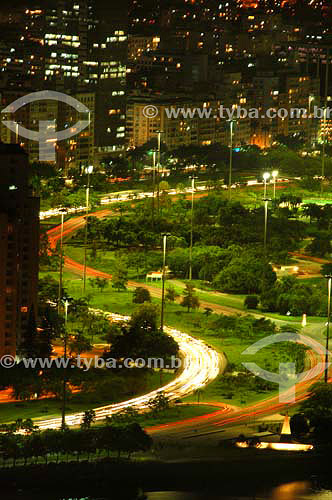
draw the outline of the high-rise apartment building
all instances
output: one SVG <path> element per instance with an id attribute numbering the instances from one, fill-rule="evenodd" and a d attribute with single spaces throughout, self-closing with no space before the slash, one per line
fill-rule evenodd
<path id="1" fill-rule="evenodd" d="M 28 156 L 18 145 L 11 145 L 0 143 L 0 174 L 1 178 L 0 191 L 0 356 L 7 354 L 15 355 L 16 351 L 26 334 L 31 318 L 36 317 L 37 308 L 38 260 L 39 238 L 39 198 L 33 197 L 28 180 L 29 173 Z"/>
<path id="2" fill-rule="evenodd" d="M 184 145 L 206 146 L 215 143 L 226 145 L 230 144 L 230 129 L 229 122 L 224 118 L 216 116 L 204 117 L 192 111 L 198 109 L 203 110 L 212 109 L 217 114 L 220 106 L 225 105 L 225 101 L 215 98 L 207 101 L 202 97 L 198 96 L 190 98 L 184 96 L 176 98 L 170 96 L 152 97 L 133 96 L 129 101 L 127 112 L 128 118 L 127 122 L 128 142 L 131 147 L 139 147 L 153 138 L 157 137 L 158 129 L 163 131 L 163 141 L 167 146 L 169 150 L 174 150 Z M 233 146 L 239 146 L 250 143 L 250 119 L 242 118 L 237 121 L 237 125 L 234 129 L 233 140 Z M 153 105 L 158 112 L 154 118 L 148 118 L 145 114 L 146 106 Z M 170 109 L 174 111 L 173 117 Z M 181 112 L 183 109 L 184 116 Z"/>
<path id="3" fill-rule="evenodd" d="M 73 168 L 79 170 L 90 163 L 96 164 L 108 155 L 121 154 L 125 153 L 126 86 L 127 36 L 128 8 L 125 1 L 120 5 L 114 0 L 46 0 L 41 4 L 36 1 L 35 6 L 25 10 L 22 22 L 17 26 L 19 43 L 13 43 L 13 52 L 10 56 L 11 45 L 0 46 L 0 57 L 7 65 L 20 68 L 20 73 L 17 77 L 5 69 L 2 89 L 2 108 L 10 103 L 9 95 L 16 93 L 21 95 L 40 90 L 55 90 L 72 96 L 86 104 L 90 111 L 91 126 L 72 139 L 57 143 L 57 166 L 66 172 Z M 78 119 L 88 118 L 75 116 L 74 110 L 68 106 L 53 101 L 42 101 L 27 107 L 17 120 L 28 129 L 37 130 L 41 120 L 56 120 L 58 130 L 70 127 Z M 38 160 L 38 144 L 18 137 L 1 129 L 2 141 L 23 143 L 31 161 Z M 23 53 L 18 54 L 17 47 L 24 47 Z M 10 86 L 6 84 L 10 77 Z"/>
<path id="4" fill-rule="evenodd" d="M 319 122 L 313 117 L 313 105 L 319 103 L 319 79 L 293 72 L 262 72 L 253 77 L 251 101 L 254 107 L 258 109 L 261 118 L 257 120 L 253 120 L 253 131 L 252 142 L 261 147 L 270 147 L 273 142 L 278 135 L 301 137 L 307 142 L 317 141 L 318 126 Z M 276 116 L 272 119 L 267 112 L 271 110 L 276 110 Z M 303 112 L 295 110 L 306 110 L 308 116 Z M 277 114 L 278 109 L 280 113 L 279 117 Z"/>
<path id="5" fill-rule="evenodd" d="M 45 87 L 50 87 L 63 92 L 76 94 L 87 92 L 94 93 L 95 114 L 99 117 L 90 128 L 90 133 L 94 135 L 96 162 L 106 154 L 124 152 L 125 146 L 126 73 L 127 49 L 127 7 L 125 2 L 120 6 L 114 0 L 107 2 L 103 0 L 63 0 L 57 1 L 49 0 L 48 6 L 45 10 L 45 29 L 44 34 L 45 56 Z"/>

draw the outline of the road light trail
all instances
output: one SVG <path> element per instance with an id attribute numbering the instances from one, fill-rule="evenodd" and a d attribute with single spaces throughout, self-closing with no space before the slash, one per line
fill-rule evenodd
<path id="1" fill-rule="evenodd" d="M 149 428 L 149 432 L 154 435 L 181 437 L 188 437 L 194 432 L 208 433 L 220 430 L 225 426 L 232 426 L 250 422 L 256 417 L 261 417 L 274 414 L 284 409 L 288 406 L 279 402 L 279 396 L 274 396 L 243 408 L 234 410 L 226 404 L 222 410 L 198 417 L 160 426 Z M 200 342 L 185 334 L 180 334 L 186 336 L 181 339 L 181 351 L 186 353 L 191 359 L 190 363 L 198 369 L 193 384 L 191 379 L 184 380 L 181 376 L 172 383 L 180 381 L 181 387 L 166 386 L 172 400 L 177 399 L 193 392 L 200 385 L 203 378 L 205 385 L 214 379 L 204 375 L 204 368 L 205 362 L 199 359 L 200 348 L 195 344 L 198 350 L 195 355 L 191 342 Z M 152 397 L 166 388 L 162 388 L 152 392 L 148 395 L 125 402 L 100 408 L 96 411 L 97 419 L 105 418 L 106 414 L 111 414 L 124 408 L 128 405 L 135 407 L 140 404 L 142 409 L 146 408 L 147 401 L 140 398 Z M 300 402 L 307 398 L 311 385 L 320 379 L 321 374 L 317 374 L 313 379 L 300 382 L 296 387 L 296 403 Z M 69 234 L 84 226 L 84 215 L 65 222 L 64 234 Z M 52 248 L 55 248 L 60 236 L 60 225 L 48 231 L 49 240 Z M 66 268 L 81 274 L 83 265 L 66 256 L 65 261 Z M 103 277 L 109 279 L 113 278 L 110 274 L 91 268 L 87 268 L 87 275 Z M 59 426 L 59 419 L 39 421 L 41 428 L 55 427 Z M 318 362 L 317 355 L 308 350 L 308 361 L 312 371 Z M 203 303 L 218 312 L 230 313 L 239 311 L 226 310 L 220 311 L 225 307 L 206 302 Z M 111 214 L 110 209 L 91 213 L 91 216 L 103 217 Z M 80 423 L 82 413 L 66 417 L 74 419 L 70 424 Z M 161 290 L 151 287 L 153 296 L 160 296 Z M 318 352 L 320 362 L 324 361 L 324 355 Z M 132 286 L 143 286 L 134 282 L 128 282 Z M 185 374 L 191 373 L 188 366 L 186 370 Z"/>
<path id="2" fill-rule="evenodd" d="M 175 339 L 179 345 L 183 368 L 180 374 L 177 378 L 166 385 L 145 395 L 122 402 L 95 408 L 96 420 L 101 420 L 108 416 L 112 415 L 128 408 L 134 408 L 140 411 L 145 411 L 149 408 L 148 402 L 162 391 L 172 402 L 191 394 L 196 390 L 205 386 L 217 377 L 223 367 L 226 363 L 224 359 L 213 349 L 200 340 L 195 339 L 187 334 L 171 328 L 165 327 L 165 331 Z M 52 419 L 38 420 L 36 423 L 40 429 L 57 428 L 61 427 L 61 417 Z M 66 425 L 80 425 L 84 412 L 71 414 L 66 416 Z M 109 313 L 107 314 L 115 320 L 123 320 L 130 318 Z M 226 404 L 224 411 L 229 411 Z M 219 410 L 219 414 L 224 410 Z"/>
<path id="3" fill-rule="evenodd" d="M 238 408 L 231 412 L 212 413 L 192 420 L 188 419 L 181 421 L 148 428 L 148 432 L 155 437 L 163 437 L 179 439 L 183 439 L 212 434 L 216 434 L 223 431 L 226 427 L 232 427 L 250 423 L 256 418 L 260 418 L 275 414 L 288 408 L 289 405 L 279 402 L 279 395 L 267 398 L 257 403 L 242 408 Z M 308 374 L 315 374 L 311 380 L 306 379 L 296 385 L 296 405 L 308 398 L 310 387 L 321 379 L 322 372 L 317 372 L 316 367 L 318 362 L 324 363 L 325 351 L 318 348 L 317 352 L 310 350 L 308 352 L 307 363 L 309 367 Z"/>

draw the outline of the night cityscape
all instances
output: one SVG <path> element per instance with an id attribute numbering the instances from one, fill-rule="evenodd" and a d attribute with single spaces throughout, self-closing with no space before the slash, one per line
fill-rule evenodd
<path id="1" fill-rule="evenodd" d="M 0 487 L 3 500 L 332 500 L 332 480 L 328 462 L 332 457 L 332 373 L 330 369 L 330 332 L 332 276 L 332 2 L 328 0 L 14 0 L 0 6 Z"/>

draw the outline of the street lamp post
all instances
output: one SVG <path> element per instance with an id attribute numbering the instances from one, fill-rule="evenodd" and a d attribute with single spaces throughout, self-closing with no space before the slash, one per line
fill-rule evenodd
<path id="1" fill-rule="evenodd" d="M 325 174 L 325 170 L 326 150 L 326 146 L 327 126 L 327 104 L 324 110 L 323 126 L 323 130 L 322 137 L 323 135 L 322 154 L 322 160 L 321 179 L 321 196 L 323 193 L 323 185 Z"/>
<path id="2" fill-rule="evenodd" d="M 329 335 L 330 323 L 331 303 L 331 290 L 332 274 L 325 276 L 327 278 L 328 282 L 328 313 L 327 322 L 326 341 L 325 362 L 325 383 L 329 382 L 328 381 L 328 373 L 329 353 L 328 351 L 329 347 Z"/>
<path id="3" fill-rule="evenodd" d="M 66 371 L 67 349 L 67 327 L 68 313 L 68 309 L 69 301 L 66 299 L 64 303 L 65 309 L 65 318 L 64 339 L 64 370 L 63 381 L 62 402 L 62 418 L 61 429 L 65 431 L 66 425 L 65 419 L 66 409 L 66 388 L 67 382 Z"/>
<path id="4" fill-rule="evenodd" d="M 60 314 L 61 308 L 62 291 L 63 273 L 63 242 L 64 222 L 64 216 L 66 212 L 66 210 L 65 209 L 61 209 L 61 223 L 60 244 L 60 253 L 59 274 L 59 279 L 58 300 L 58 314 Z"/>
<path id="5" fill-rule="evenodd" d="M 85 169 L 85 172 L 88 176 L 86 190 L 86 208 L 85 229 L 84 250 L 84 260 L 83 281 L 83 294 L 85 294 L 86 290 L 86 282 L 87 260 L 87 253 L 88 231 L 88 219 L 89 209 L 90 187 L 90 176 L 93 172 L 93 166 L 91 165 Z"/>
<path id="6" fill-rule="evenodd" d="M 156 137 L 158 137 L 157 158 L 157 212 L 159 216 L 160 206 L 160 190 L 159 186 L 160 182 L 160 172 L 161 162 L 160 164 L 161 156 L 161 134 L 164 133 L 160 130 L 157 131 L 158 136 Z"/>
<path id="7" fill-rule="evenodd" d="M 274 187 L 273 190 L 273 198 L 275 201 L 276 195 L 276 180 L 278 176 L 279 172 L 276 170 L 275 169 L 272 173 L 273 183 Z"/>
<path id="8" fill-rule="evenodd" d="M 229 167 L 229 200 L 231 200 L 232 178 L 233 156 L 233 137 L 234 121 L 232 120 L 230 120 L 230 148 Z"/>
<path id="9" fill-rule="evenodd" d="M 153 223 L 154 225 L 155 213 L 155 193 L 156 175 L 156 166 L 157 150 L 153 150 L 152 152 L 153 166 L 153 187 L 152 206 L 152 217 Z"/>
<path id="10" fill-rule="evenodd" d="M 162 279 L 162 297 L 161 312 L 161 316 L 160 329 L 162 333 L 164 329 L 164 321 L 165 301 L 165 291 L 166 271 L 166 262 L 167 242 L 167 237 L 171 235 L 169 233 L 165 233 L 161 236 L 163 236 L 163 258 Z"/>
<path id="11" fill-rule="evenodd" d="M 264 185 L 264 200 L 267 196 L 267 181 L 270 177 L 270 173 L 269 172 L 265 172 L 263 175 Z"/>
<path id="12" fill-rule="evenodd" d="M 311 146 L 312 131 L 311 114 L 311 103 L 314 102 L 315 98 L 313 95 L 309 95 L 308 100 L 308 107 L 307 126 L 307 134 L 309 149 Z"/>
<path id="13" fill-rule="evenodd" d="M 330 53 L 330 50 L 327 48 L 326 61 L 325 84 L 324 112 L 323 129 L 323 134 L 322 157 L 322 161 L 321 184 L 321 196 L 323 193 L 323 187 L 325 172 L 325 165 L 326 149 L 327 127 L 327 119 L 328 97 L 329 74 Z"/>
<path id="14" fill-rule="evenodd" d="M 193 227 L 194 207 L 194 202 L 195 182 L 196 176 L 189 176 L 192 181 L 192 186 L 191 207 L 191 219 L 190 238 L 189 259 L 189 279 L 191 282 L 192 278 L 192 259 L 193 239 Z"/>
<path id="15" fill-rule="evenodd" d="M 268 216 L 268 202 L 272 200 L 268 198 L 264 198 L 263 200 L 265 205 L 265 209 L 264 226 L 264 253 L 266 256 L 267 244 L 267 234 Z"/>

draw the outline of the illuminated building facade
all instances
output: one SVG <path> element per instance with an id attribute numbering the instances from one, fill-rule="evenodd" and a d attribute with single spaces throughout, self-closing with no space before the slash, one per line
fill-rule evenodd
<path id="1" fill-rule="evenodd" d="M 163 130 L 163 141 L 171 151 L 185 145 L 193 145 L 202 146 L 217 143 L 228 145 L 230 141 L 230 134 L 229 123 L 224 119 L 218 117 L 214 118 L 201 118 L 197 115 L 184 118 L 181 114 L 176 118 L 168 116 L 165 110 L 172 108 L 175 110 L 179 108 L 186 110 L 196 108 L 211 108 L 217 110 L 225 102 L 218 99 L 207 101 L 202 98 L 195 98 L 189 99 L 184 97 L 181 99 L 154 98 L 134 97 L 128 100 L 127 121 L 128 142 L 130 147 L 137 147 L 142 145 L 151 139 L 157 137 L 157 130 Z M 234 131 L 233 144 L 238 146 L 246 144 L 250 142 L 250 120 L 246 118 L 239 119 Z M 154 118 L 146 118 L 143 111 L 145 106 L 153 104 L 158 110 L 158 115 Z"/>
<path id="2" fill-rule="evenodd" d="M 320 80 L 309 76 L 291 73 L 266 72 L 258 75 L 253 78 L 253 83 L 251 101 L 255 108 L 259 109 L 260 119 L 252 122 L 253 128 L 252 142 L 257 145 L 264 148 L 270 147 L 274 140 L 279 135 L 299 137 L 303 137 L 306 142 L 316 141 L 318 132 L 318 120 L 314 119 L 313 114 L 313 106 L 319 104 L 320 86 Z M 271 119 L 266 114 L 268 109 L 281 110 L 285 110 L 284 114 Z M 297 116 L 291 113 L 292 109 L 306 110 L 311 115 L 307 118 L 302 112 Z"/>
<path id="3" fill-rule="evenodd" d="M 123 153 L 125 148 L 126 73 L 127 49 L 127 9 L 125 3 L 122 7 L 114 2 L 109 2 L 86 0 L 62 0 L 55 3 L 53 9 L 49 9 L 46 18 L 46 22 L 48 33 L 45 33 L 45 43 L 48 47 L 47 53 L 48 57 L 45 67 L 45 78 L 50 81 L 54 81 L 56 89 L 77 93 L 88 92 L 95 94 L 93 101 L 94 108 L 90 118 L 97 115 L 97 119 L 90 128 L 90 143 L 93 133 L 95 148 L 95 162 L 104 155 L 110 153 Z"/>
<path id="4" fill-rule="evenodd" d="M 150 36 L 130 35 L 128 39 L 128 61 L 136 61 L 140 59 L 144 53 L 150 51 L 154 51 L 157 49 L 160 42 L 160 37 L 152 35 Z"/>
<path id="5" fill-rule="evenodd" d="M 127 28 L 128 18 L 127 5 L 119 6 L 116 1 L 92 0 L 46 0 L 42 7 L 25 9 L 20 38 L 21 45 L 25 48 L 21 59 L 24 84 L 19 85 L 18 76 L 14 76 L 14 88 L 22 88 L 22 95 L 38 90 L 54 90 L 65 93 L 85 102 L 90 110 L 91 125 L 77 137 L 57 144 L 57 166 L 67 172 L 72 168 L 79 169 L 87 164 L 97 163 L 107 154 L 123 154 L 125 150 L 126 71 L 127 51 Z M 73 110 L 58 103 L 49 101 L 37 103 L 29 107 L 24 116 L 18 120 L 28 128 L 37 129 L 39 120 L 56 120 L 58 130 L 74 124 Z M 32 162 L 38 158 L 38 143 L 23 143 Z M 18 55 L 13 53 L 11 60 L 8 54 L 7 45 L 2 52 L 0 44 L 0 55 L 8 66 Z M 2 138 L 9 142 L 18 142 L 18 138 L 13 134 L 5 132 L 1 127 Z M 3 93 L 8 96 L 10 87 L 3 81 Z M 9 99 L 5 98 L 2 103 L 2 107 L 9 103 Z M 9 70 L 5 74 L 8 80 Z M 98 114 L 98 120 L 94 119 Z"/>

